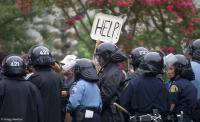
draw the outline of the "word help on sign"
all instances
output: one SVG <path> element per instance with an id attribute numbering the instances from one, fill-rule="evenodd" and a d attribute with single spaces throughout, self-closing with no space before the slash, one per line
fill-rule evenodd
<path id="1" fill-rule="evenodd" d="M 92 39 L 97 40 L 102 40 L 100 41 L 106 42 L 117 43 L 117 42 L 119 39 L 120 34 L 123 23 L 123 19 L 119 17 L 114 16 L 101 13 L 99 13 L 95 16 L 92 28 L 90 35 Z"/>

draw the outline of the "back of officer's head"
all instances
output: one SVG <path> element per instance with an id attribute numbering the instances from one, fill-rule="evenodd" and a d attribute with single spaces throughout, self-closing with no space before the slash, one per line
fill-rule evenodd
<path id="1" fill-rule="evenodd" d="M 174 58 L 178 59 L 174 62 L 174 65 L 173 63 L 175 75 L 179 75 L 183 78 L 185 78 L 189 80 L 194 80 L 194 73 L 191 67 L 191 65 L 189 59 L 187 59 L 184 55 L 178 54 L 174 56 L 176 57 Z"/>
<path id="2" fill-rule="evenodd" d="M 126 60 L 126 57 L 124 53 L 115 45 L 111 43 L 102 43 L 97 47 L 95 55 L 101 56 L 104 60 L 105 61 L 111 62 L 114 63 L 118 63 L 123 61 Z"/>
<path id="3" fill-rule="evenodd" d="M 149 52 L 146 48 L 142 47 L 138 47 L 138 48 L 133 49 L 131 53 L 131 55 L 129 55 L 130 61 L 130 63 L 133 67 L 135 71 L 139 66 L 139 65 L 141 62 L 144 56 L 145 55 Z"/>
<path id="4" fill-rule="evenodd" d="M 47 48 L 43 46 L 36 46 L 32 47 L 29 51 L 28 56 L 28 63 L 29 65 L 33 65 L 35 67 L 40 67 L 49 66 L 53 64 L 54 63 L 51 53 L 48 48 Z"/>
<path id="5" fill-rule="evenodd" d="M 14 55 L 10 55 L 5 58 L 4 59 L 2 63 L 2 73 L 7 76 L 9 77 L 16 76 L 25 76 L 26 72 L 26 66 L 25 62 L 21 57 Z"/>
<path id="6" fill-rule="evenodd" d="M 200 39 L 195 39 L 197 40 L 192 40 L 189 45 L 189 53 L 191 56 L 193 61 L 194 60 L 200 61 Z"/>
<path id="7" fill-rule="evenodd" d="M 159 53 L 155 52 L 151 52 L 147 53 L 144 57 L 143 60 L 139 66 L 139 70 L 141 70 L 144 74 L 145 75 L 154 75 L 161 74 L 163 73 L 164 63 L 163 58 Z"/>
<path id="8" fill-rule="evenodd" d="M 93 63 L 91 60 L 83 58 L 84 59 L 77 59 L 75 65 L 73 69 L 74 69 L 75 80 L 78 81 L 80 78 L 90 82 L 96 82 L 98 81 L 98 77 L 97 72 Z"/>

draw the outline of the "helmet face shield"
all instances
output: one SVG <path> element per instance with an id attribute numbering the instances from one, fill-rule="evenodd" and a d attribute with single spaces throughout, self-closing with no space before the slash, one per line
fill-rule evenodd
<path id="1" fill-rule="evenodd" d="M 164 64 L 167 70 L 169 69 L 171 65 L 172 65 L 179 60 L 175 57 L 176 56 L 171 53 L 169 54 L 168 55 L 164 57 Z"/>

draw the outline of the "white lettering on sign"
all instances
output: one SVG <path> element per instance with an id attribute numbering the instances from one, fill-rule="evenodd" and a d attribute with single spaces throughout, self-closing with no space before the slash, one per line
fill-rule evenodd
<path id="1" fill-rule="evenodd" d="M 117 42 L 119 39 L 120 34 L 123 23 L 123 19 L 119 17 L 114 16 L 101 13 L 100 13 L 96 15 L 93 23 L 92 29 L 90 35 L 92 39 L 96 40 L 100 40 L 104 42 L 106 42 L 117 43 Z"/>

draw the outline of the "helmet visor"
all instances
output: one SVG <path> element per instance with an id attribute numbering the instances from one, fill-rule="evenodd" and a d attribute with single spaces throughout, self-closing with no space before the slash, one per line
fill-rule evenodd
<path id="1" fill-rule="evenodd" d="M 172 53 L 168 54 L 168 55 L 164 57 L 164 63 L 167 70 L 168 70 L 170 66 L 174 64 L 174 63 L 178 61 L 178 59 L 174 56 L 176 55 L 174 55 Z"/>

